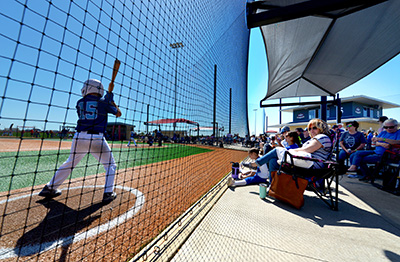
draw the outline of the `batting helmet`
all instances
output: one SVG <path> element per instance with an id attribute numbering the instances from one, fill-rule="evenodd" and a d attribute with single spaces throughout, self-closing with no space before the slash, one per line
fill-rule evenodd
<path id="1" fill-rule="evenodd" d="M 87 95 L 87 94 L 94 93 L 100 94 L 102 97 L 104 93 L 104 88 L 102 83 L 98 80 L 94 79 L 90 79 L 85 81 L 82 90 L 81 88 L 82 95 L 83 97 Z"/>

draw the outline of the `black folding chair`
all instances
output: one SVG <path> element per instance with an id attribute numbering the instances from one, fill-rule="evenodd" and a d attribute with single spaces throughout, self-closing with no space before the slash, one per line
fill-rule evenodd
<path id="1" fill-rule="evenodd" d="M 283 172 L 287 174 L 305 179 L 309 181 L 307 189 L 312 191 L 325 203 L 333 210 L 338 211 L 338 196 L 339 174 L 341 174 L 343 169 L 340 164 L 335 161 L 329 160 L 324 161 L 319 159 L 295 156 L 286 151 L 282 160 L 278 173 Z M 302 168 L 294 165 L 296 158 L 315 162 L 319 162 L 324 164 L 325 168 L 318 169 L 314 169 Z M 333 181 L 335 183 L 333 186 Z"/>

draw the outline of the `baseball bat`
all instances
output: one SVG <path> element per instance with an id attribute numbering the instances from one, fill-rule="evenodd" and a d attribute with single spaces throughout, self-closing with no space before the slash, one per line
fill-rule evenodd
<path id="1" fill-rule="evenodd" d="M 115 59 L 114 63 L 112 76 L 111 81 L 109 85 L 108 91 L 111 92 L 113 91 L 114 87 L 114 82 L 118 72 L 120 65 L 120 61 L 117 59 Z"/>

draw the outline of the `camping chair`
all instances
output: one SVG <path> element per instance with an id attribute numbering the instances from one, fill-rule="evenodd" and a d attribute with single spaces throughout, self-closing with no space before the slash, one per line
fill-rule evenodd
<path id="1" fill-rule="evenodd" d="M 338 195 L 339 175 L 343 167 L 333 160 L 333 153 L 331 153 L 331 157 L 325 161 L 318 159 L 291 155 L 288 151 L 286 151 L 283 158 L 279 169 L 277 174 L 283 172 L 289 175 L 292 175 L 295 180 L 298 177 L 308 180 L 307 189 L 314 192 L 317 196 L 333 210 L 338 211 Z M 302 168 L 294 165 L 296 158 L 315 162 L 322 162 L 327 167 L 319 169 L 314 169 Z M 335 182 L 335 188 L 333 188 L 333 182 Z"/>

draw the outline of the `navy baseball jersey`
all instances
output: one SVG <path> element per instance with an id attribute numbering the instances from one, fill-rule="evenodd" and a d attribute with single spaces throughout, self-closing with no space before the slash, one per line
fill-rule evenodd
<path id="1" fill-rule="evenodd" d="M 78 101 L 76 107 L 79 119 L 77 122 L 76 132 L 89 131 L 103 133 L 105 132 L 107 125 L 107 114 L 110 113 L 116 115 L 118 110 L 112 103 L 113 101 L 113 93 L 106 92 L 108 93 L 103 98 L 92 95 L 88 95 L 79 100 Z"/>

